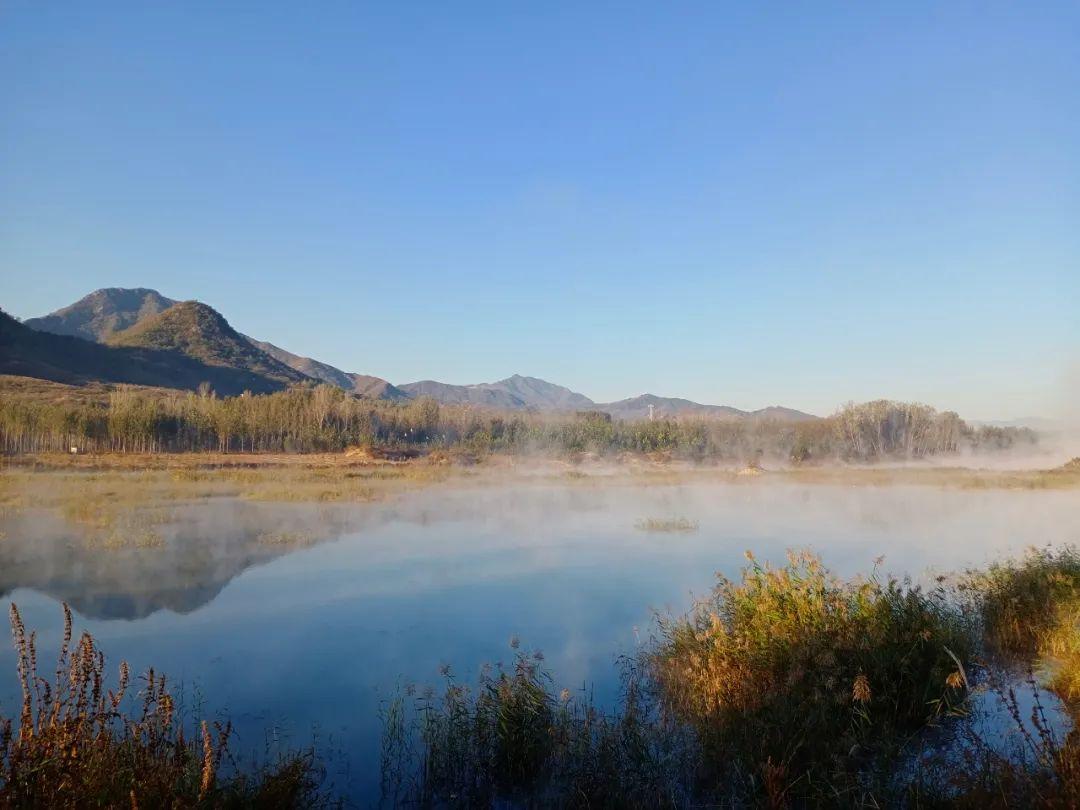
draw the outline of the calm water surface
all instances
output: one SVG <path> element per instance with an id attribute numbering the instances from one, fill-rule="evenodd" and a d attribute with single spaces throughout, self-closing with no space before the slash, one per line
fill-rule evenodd
<path id="1" fill-rule="evenodd" d="M 89 549 L 82 535 L 56 515 L 26 510 L 0 523 L 0 594 L 19 605 L 28 626 L 39 630 L 39 657 L 48 663 L 59 643 L 62 599 L 74 607 L 78 628 L 92 631 L 113 665 L 126 658 L 136 671 L 152 665 L 176 681 L 210 713 L 227 711 L 237 728 L 239 752 L 264 752 L 268 740 L 301 746 L 313 739 L 337 754 L 330 766 L 335 786 L 363 804 L 378 794 L 379 703 L 403 683 L 437 684 L 442 663 L 470 681 L 482 663 L 510 659 L 509 638 L 543 651 L 558 688 L 592 688 L 601 701 L 613 700 L 618 686 L 614 659 L 648 637 L 653 610 L 682 611 L 712 586 L 715 572 L 737 575 L 747 548 L 764 560 L 782 561 L 787 548 L 810 547 L 840 574 L 866 573 L 881 554 L 887 571 L 926 579 L 935 572 L 974 566 L 1029 545 L 1080 541 L 1080 500 L 1074 492 L 951 491 L 917 487 L 805 487 L 755 482 L 745 485 L 531 484 L 415 491 L 392 503 L 328 508 L 221 500 L 170 508 L 162 547 L 112 550 Z M 0 712 L 10 714 L 15 696 L 14 655 L 6 644 L 0 650 Z M 680 517 L 700 524 L 691 534 L 647 533 L 634 528 L 638 519 Z"/>

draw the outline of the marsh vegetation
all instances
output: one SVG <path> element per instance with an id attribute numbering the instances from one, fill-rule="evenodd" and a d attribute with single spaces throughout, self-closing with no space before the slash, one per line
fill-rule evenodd
<path id="1" fill-rule="evenodd" d="M 312 751 L 303 751 L 264 765 L 254 771 L 238 772 L 229 755 L 231 724 L 195 718 L 189 732 L 166 678 L 152 669 L 136 677 L 125 662 L 120 662 L 114 679 L 107 673 L 105 656 L 89 633 L 84 633 L 73 643 L 72 612 L 64 605 L 64 627 L 54 675 L 40 673 L 35 631 L 28 632 L 16 605 L 11 605 L 10 618 L 21 698 L 18 717 L 0 717 L 0 803 L 5 807 L 243 807 L 308 807 L 327 801 L 319 791 L 321 780 Z"/>
<path id="2" fill-rule="evenodd" d="M 530 806 L 609 807 L 759 806 L 764 807 L 1072 807 L 1080 797 L 1080 747 L 1073 732 L 1063 736 L 1048 718 L 1043 702 L 1057 696 L 1075 722 L 1078 627 L 1074 614 L 1080 583 L 1075 577 L 1078 551 L 1068 547 L 998 564 L 929 590 L 875 574 L 841 581 L 813 555 L 793 552 L 785 566 L 773 568 L 752 559 L 737 582 L 721 577 L 712 595 L 683 617 L 660 616 L 654 640 L 622 664 L 622 700 L 614 710 L 602 710 L 587 695 L 556 689 L 541 654 L 516 651 L 511 666 L 484 670 L 474 688 L 460 685 L 448 671 L 443 691 L 400 695 L 385 708 L 383 797 L 424 806 L 488 806 L 504 801 Z M 978 693 L 990 694 L 1019 745 L 1005 751 L 980 736 L 973 721 Z M 1037 665 L 1053 673 L 1041 680 L 1027 676 L 1034 701 L 1031 718 L 1022 717 L 1013 668 Z"/>
<path id="3" fill-rule="evenodd" d="M 511 663 L 483 669 L 475 686 L 462 685 L 447 666 L 443 690 L 404 691 L 384 704 L 381 761 L 383 802 L 424 806 L 486 806 L 505 801 L 525 806 L 680 807 L 701 804 L 774 807 L 989 806 L 1072 807 L 1080 796 L 1080 753 L 1073 734 L 1059 738 L 1036 701 L 1031 726 L 1020 716 L 1013 686 L 1001 687 L 1002 666 L 1049 663 L 1053 673 L 1031 688 L 1051 690 L 1071 712 L 1075 704 L 1077 625 L 1068 619 L 1080 596 L 1076 548 L 1068 547 L 1001 562 L 929 591 L 875 574 L 842 581 L 811 555 L 794 552 L 780 568 L 750 561 L 737 581 L 720 578 L 712 594 L 684 616 L 659 618 L 656 637 L 635 655 L 621 660 L 621 699 L 616 707 L 600 707 L 587 691 L 557 690 L 540 651 L 524 651 L 514 638 Z M 64 627 L 55 674 L 40 674 L 36 638 L 13 605 L 10 612 L 22 705 L 16 717 L 0 717 L 0 799 L 8 806 L 80 806 L 89 795 L 108 806 L 304 807 L 331 803 L 312 750 L 299 751 L 250 771 L 238 770 L 229 753 L 230 722 L 194 719 L 189 733 L 165 677 L 151 669 L 136 680 L 125 662 L 110 679 L 104 654 L 88 632 L 73 643 L 72 613 L 64 606 Z M 1003 753 L 976 737 L 968 726 L 972 696 L 987 684 L 996 689 L 1033 757 Z M 967 735 L 966 757 L 958 762 L 947 747 L 926 756 L 932 729 L 952 725 Z M 990 663 L 1003 652 L 1008 663 Z"/>

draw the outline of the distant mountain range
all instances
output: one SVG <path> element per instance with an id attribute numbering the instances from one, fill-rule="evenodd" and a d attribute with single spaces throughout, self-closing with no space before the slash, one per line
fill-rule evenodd
<path id="1" fill-rule="evenodd" d="M 410 398 L 382 378 L 348 373 L 310 358 L 298 356 L 276 346 L 238 333 L 215 309 L 196 301 L 178 302 L 150 289 L 107 288 L 97 291 L 45 317 L 29 319 L 22 325 L 44 333 L 80 338 L 113 347 L 153 349 L 163 353 L 155 356 L 162 362 L 180 356 L 199 361 L 199 367 L 229 368 L 243 373 L 232 376 L 214 371 L 206 372 L 200 381 L 182 375 L 170 384 L 169 374 L 153 375 L 153 382 L 145 382 L 147 375 L 120 362 L 106 378 L 100 368 L 86 376 L 72 368 L 59 375 L 46 368 L 25 375 L 65 382 L 71 377 L 193 389 L 202 381 L 208 381 L 219 393 L 233 395 L 249 390 L 259 393 L 280 390 L 289 385 L 310 380 L 326 382 L 362 396 L 394 400 Z M 107 365 L 111 354 L 95 354 Z M 33 364 L 22 363 L 21 368 L 33 370 Z"/>
<path id="2" fill-rule="evenodd" d="M 797 410 L 777 406 L 773 406 L 753 411 L 746 411 L 729 406 L 706 405 L 679 398 L 661 397 L 650 394 L 644 394 L 639 396 L 615 402 L 594 406 L 599 410 L 609 413 L 614 417 L 626 420 L 637 420 L 649 418 L 651 405 L 654 417 L 673 416 L 690 416 L 726 420 L 750 420 L 805 421 L 819 418 Z"/>
<path id="3" fill-rule="evenodd" d="M 467 385 L 454 385 L 428 380 L 401 385 L 401 389 L 414 397 L 429 396 L 443 403 L 470 404 L 512 410 L 560 411 L 591 409 L 595 407 L 595 403 L 587 397 L 564 387 L 536 378 L 514 375 L 498 382 Z"/>
<path id="4" fill-rule="evenodd" d="M 268 342 L 247 338 L 254 346 L 295 370 L 313 379 L 339 387 L 351 393 L 371 398 L 394 400 L 408 400 L 410 395 L 383 379 L 373 376 L 346 372 L 311 358 L 295 355 Z"/>
<path id="5" fill-rule="evenodd" d="M 760 419 L 803 421 L 818 418 L 807 413 L 778 406 L 751 411 L 648 394 L 600 405 L 584 395 L 535 377 L 516 375 L 493 383 L 456 385 L 427 380 L 396 386 L 381 378 L 346 371 L 239 333 L 214 308 L 196 301 L 178 302 L 150 289 L 101 289 L 56 312 L 21 323 L 0 312 L 0 372 L 69 383 L 119 382 L 194 390 L 204 380 L 221 394 L 235 395 L 245 390 L 262 393 L 305 382 L 324 382 L 363 397 L 399 401 L 426 396 L 446 404 L 465 404 L 515 411 L 559 412 L 597 410 L 625 420 L 683 416 L 733 420 Z"/>

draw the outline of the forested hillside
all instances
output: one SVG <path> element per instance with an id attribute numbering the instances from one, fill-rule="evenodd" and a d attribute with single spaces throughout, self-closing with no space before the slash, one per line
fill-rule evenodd
<path id="1" fill-rule="evenodd" d="M 82 339 L 33 330 L 0 311 L 0 374 L 17 375 L 76 385 L 96 382 L 121 383 L 193 390 L 204 385 L 226 395 L 237 395 L 247 390 L 263 393 L 281 389 L 286 385 L 283 381 L 270 379 L 250 370 L 212 365 L 179 352 L 148 346 L 108 346 Z"/>

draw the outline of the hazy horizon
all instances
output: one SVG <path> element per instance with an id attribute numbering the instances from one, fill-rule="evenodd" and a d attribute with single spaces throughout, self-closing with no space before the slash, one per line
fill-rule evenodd
<path id="1" fill-rule="evenodd" d="M 344 369 L 391 380 L 478 383 L 520 374 L 543 378 L 606 403 L 647 392 L 751 410 L 777 404 L 825 416 L 844 402 L 882 398 L 921 401 L 977 421 L 1071 417 L 1080 387 L 1080 100 L 1073 86 L 1080 71 L 1080 10 L 1069 4 L 950 6 L 931 4 L 648 8 L 558 5 L 529 9 L 483 4 L 443 8 L 277 7 L 273 12 L 203 3 L 172 7 L 120 2 L 53 7 L 14 1 L 0 11 L 0 181 L 0 306 L 20 318 L 42 316 L 102 287 L 147 287 L 214 306 L 241 332 Z"/>

